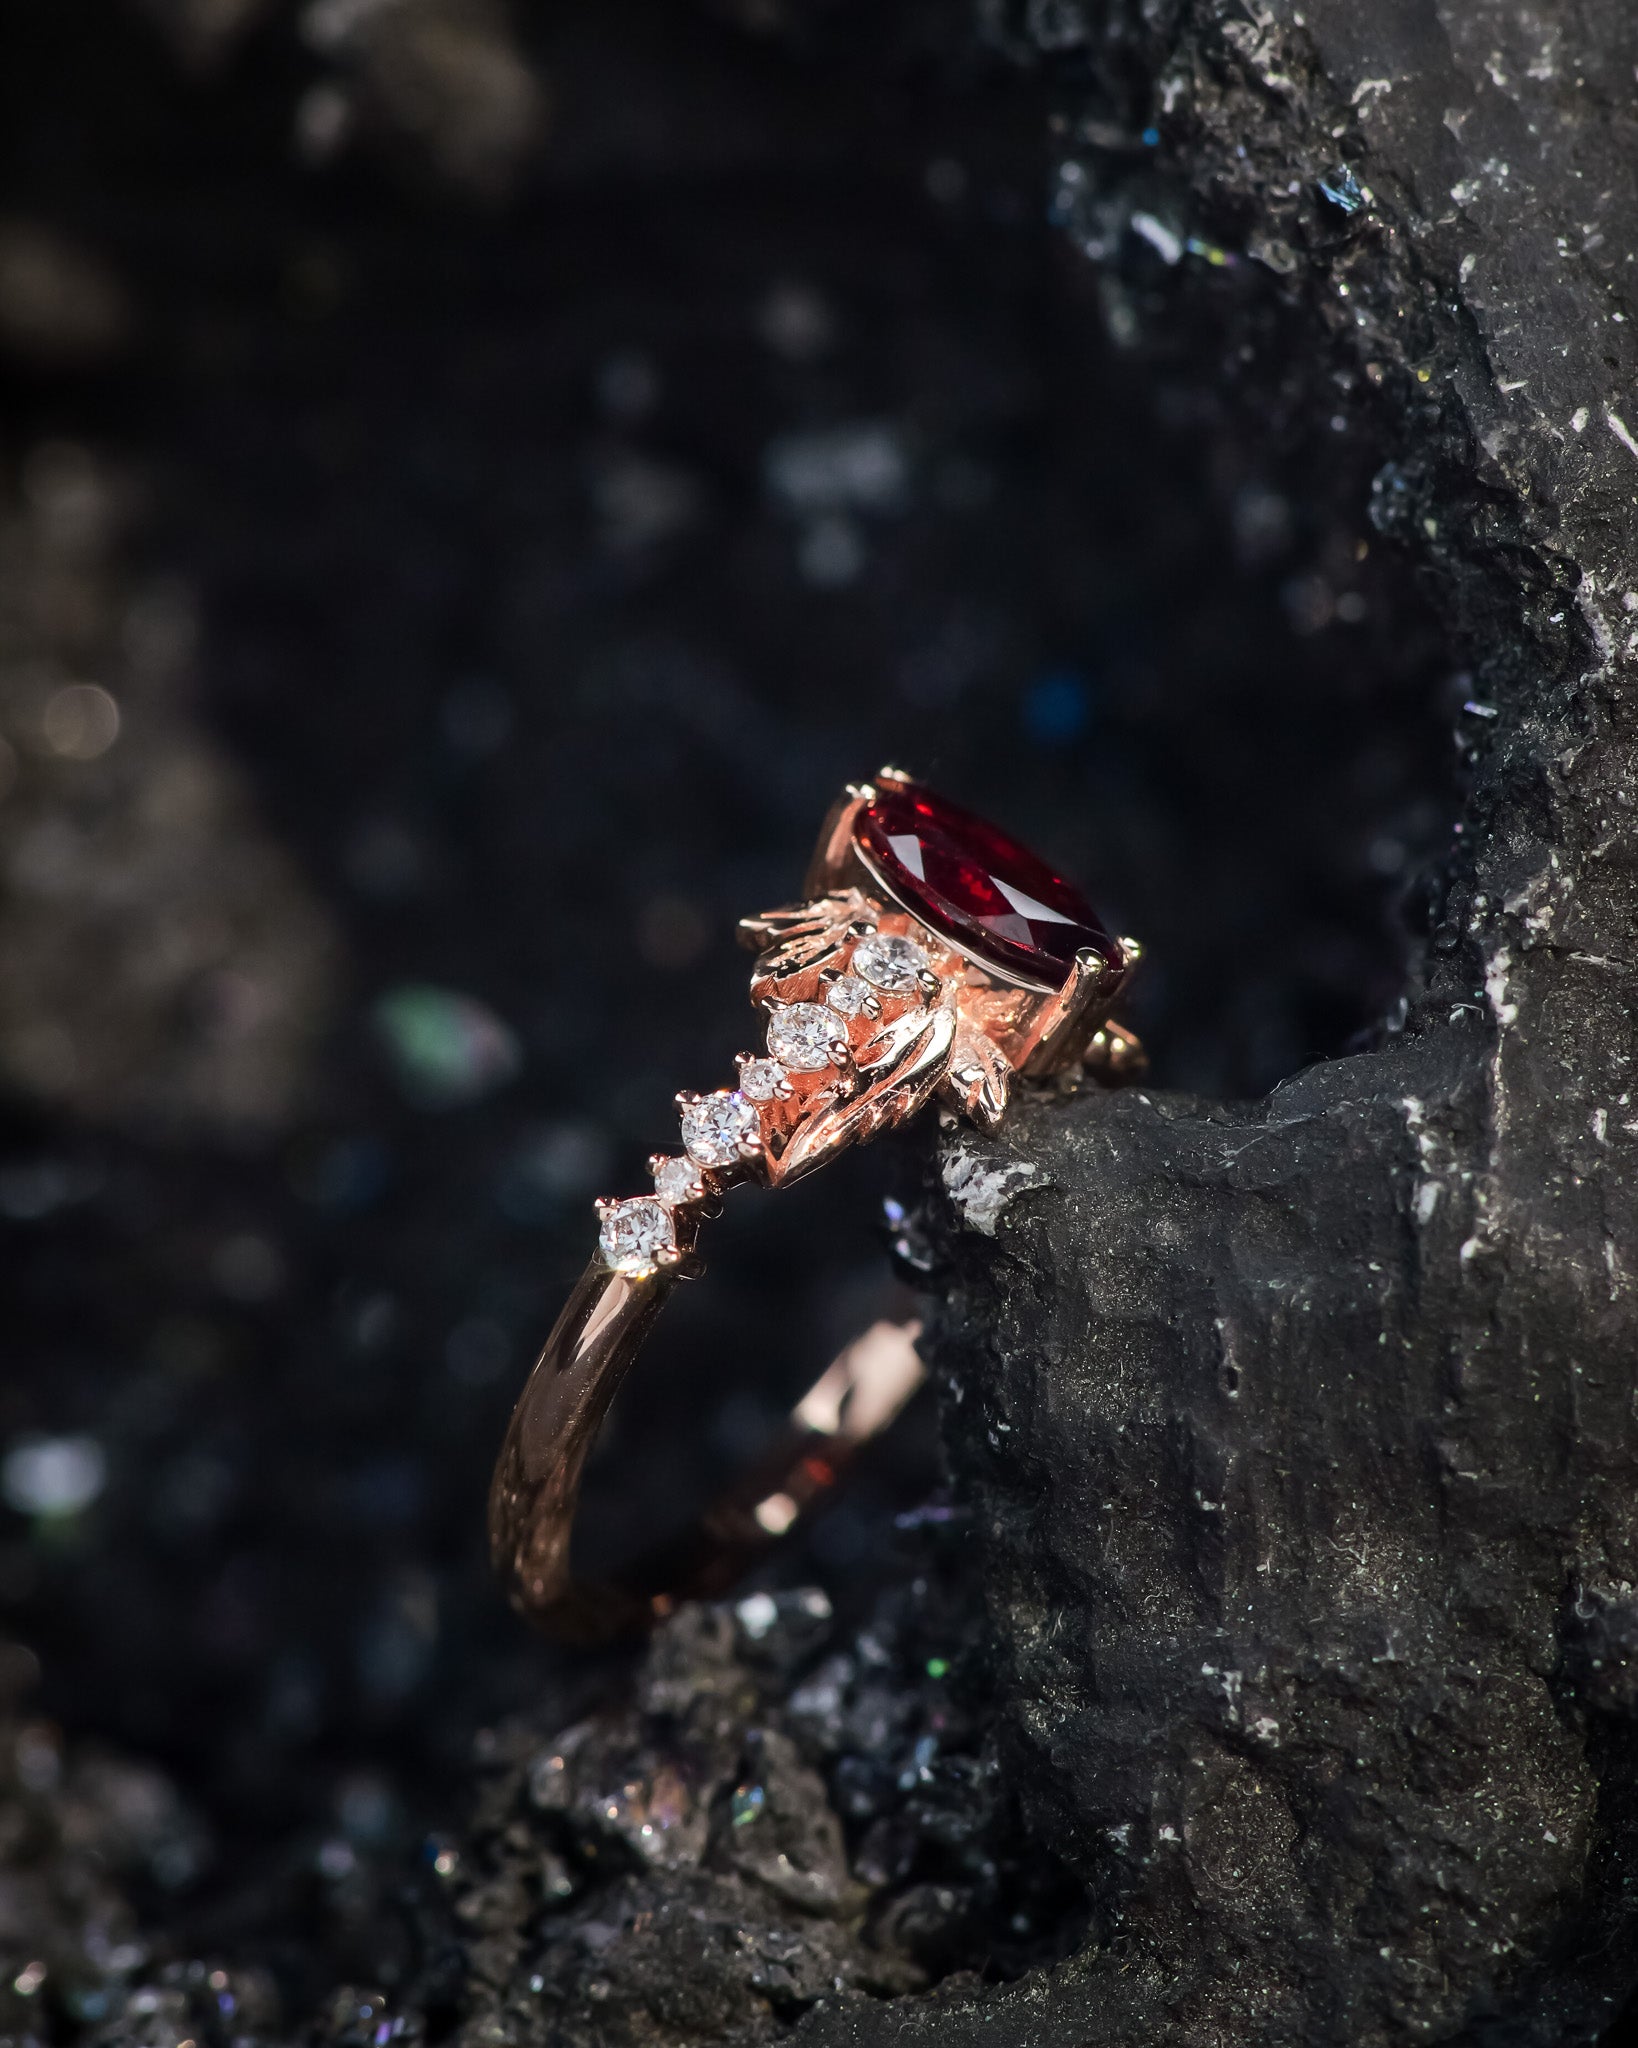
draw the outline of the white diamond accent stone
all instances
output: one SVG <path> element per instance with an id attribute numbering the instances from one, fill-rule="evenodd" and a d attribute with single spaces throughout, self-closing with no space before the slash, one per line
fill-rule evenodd
<path id="1" fill-rule="evenodd" d="M 619 1202 L 604 1213 L 600 1230 L 600 1246 L 604 1259 L 614 1271 L 644 1277 L 654 1271 L 662 1254 L 676 1250 L 674 1221 L 670 1209 L 656 1198 L 640 1197 Z"/>
<path id="2" fill-rule="evenodd" d="M 690 1158 L 700 1166 L 725 1167 L 739 1160 L 741 1145 L 753 1142 L 760 1137 L 760 1122 L 754 1105 L 739 1091 L 719 1091 L 684 1107 L 681 1123 L 684 1146 Z"/>
<path id="3" fill-rule="evenodd" d="M 829 1010 L 815 1003 L 794 1003 L 777 1008 L 771 1014 L 768 1027 L 768 1049 L 786 1068 L 799 1072 L 816 1072 L 834 1064 L 832 1046 L 845 1034 L 837 1019 Z"/>
<path id="4" fill-rule="evenodd" d="M 687 1157 L 669 1157 L 662 1160 L 654 1170 L 654 1183 L 657 1197 L 668 1204 L 689 1200 L 703 1191 L 698 1167 Z"/>
<path id="5" fill-rule="evenodd" d="M 830 985 L 826 995 L 826 1005 L 843 1018 L 852 1018 L 862 1013 L 871 999 L 871 993 L 867 985 L 855 975 L 844 975 Z"/>
<path id="6" fill-rule="evenodd" d="M 884 993 L 899 995 L 910 993 L 916 988 L 918 975 L 929 966 L 928 957 L 924 950 L 906 937 L 876 932 L 862 939 L 854 949 L 851 963 L 855 973 Z"/>
<path id="7" fill-rule="evenodd" d="M 786 1078 L 784 1069 L 777 1061 L 770 1059 L 756 1059 L 745 1062 L 740 1074 L 740 1091 L 752 1101 L 763 1102 L 777 1097 Z"/>

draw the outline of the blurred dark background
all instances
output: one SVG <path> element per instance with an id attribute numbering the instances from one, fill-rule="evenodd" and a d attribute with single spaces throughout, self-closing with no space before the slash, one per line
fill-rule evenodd
<path id="1" fill-rule="evenodd" d="M 186 1803 L 149 1875 L 169 1910 L 231 1941 L 270 1940 L 296 1881 L 323 1890 L 358 1844 L 413 1843 L 458 1799 L 474 1730 L 567 1679 L 490 1590 L 480 1542 L 488 1467 L 522 1373 L 591 1242 L 593 1195 L 636 1190 L 648 1151 L 673 1142 L 672 1091 L 720 1084 L 752 1032 L 734 918 L 792 896 L 818 819 L 841 781 L 894 758 L 1033 840 L 1151 949 L 1136 1013 L 1162 1086 L 1246 1096 L 1373 1028 L 1401 990 L 1409 880 L 1447 838 L 1456 800 L 1448 714 L 1463 694 L 1432 619 L 1365 517 L 1377 453 L 1340 415 L 1330 464 L 1284 442 L 1281 351 L 1322 346 L 1267 310 L 1267 350 L 1217 359 L 1213 298 L 1266 291 L 1267 273 L 1140 223 L 1096 268 L 1082 251 L 1052 74 L 1012 70 L 960 9 L 582 0 L 515 14 L 461 0 L 10 0 L 0 19 L 0 1205 L 6 1241 L 0 1436 L 0 1621 L 29 1723 L 150 1760 Z M 892 1293 L 879 1203 L 916 1159 L 865 1155 L 772 1205 L 745 1198 L 615 1422 L 621 1477 L 593 1476 L 591 1540 L 656 1527 L 770 1425 L 784 1397 Z M 783 1570 L 848 1596 L 938 1473 L 925 1417 Z M 1156 136 L 1115 137 L 1140 168 Z"/>

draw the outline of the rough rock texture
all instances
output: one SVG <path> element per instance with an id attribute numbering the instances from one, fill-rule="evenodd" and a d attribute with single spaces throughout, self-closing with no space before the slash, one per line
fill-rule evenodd
<path id="1" fill-rule="evenodd" d="M 833 1629 L 827 1602 L 814 1591 L 750 1595 L 733 1608 L 686 1609 L 657 1637 L 632 1686 L 565 1729 L 511 1727 L 494 1743 L 492 1776 L 465 1861 L 452 1868 L 457 1919 L 472 1932 L 463 2038 L 472 2043 L 549 2040 L 566 2048 L 622 2048 L 656 2040 L 769 2042 L 805 2013 L 865 2013 L 942 1983 L 1016 1979 L 1072 1950 L 1085 1930 L 1085 1894 L 1055 1856 L 1029 1844 L 998 1772 L 982 1692 L 952 1654 L 973 1623 L 963 1574 L 923 1554 L 928 1568 L 888 1591 L 859 1628 Z"/>
<path id="2" fill-rule="evenodd" d="M 1083 231 L 1115 261 L 1133 232 L 1186 272 L 1190 234 L 1253 258 L 1245 302 L 1276 295 L 1307 311 L 1315 341 L 1294 376 L 1318 464 L 1331 403 L 1361 408 L 1383 443 L 1371 514 L 1379 533 L 1421 557 L 1469 666 L 1470 800 L 1432 908 L 1415 999 L 1384 1044 L 1301 1073 L 1258 1105 L 1226 1109 L 1152 1093 L 1032 1106 L 995 1145 L 947 1141 L 953 1283 L 937 1341 L 959 1486 L 978 1511 L 1012 1762 L 1031 1818 L 1093 1886 L 1107 1950 L 1086 1952 L 1042 2039 L 1165 2042 L 1588 2041 L 1613 2018 L 1638 1976 L 1630 1666 L 1638 1573 L 1633 1052 L 1638 950 L 1631 689 L 1638 596 L 1638 444 L 1633 433 L 1634 16 L 1622 6 L 1359 6 L 1310 0 L 1304 6 L 1183 8 L 1160 30 L 1119 12 L 1032 7 L 1010 32 L 1086 63 L 1065 102 L 1131 128 L 1155 118 L 1179 184 L 1093 146 L 1066 157 Z M 1111 291 L 1135 345 L 1201 290 L 1177 273 L 1146 313 Z M 973 1204 L 993 1174 L 1008 1176 L 1001 1203 Z M 1111 75 L 1134 95 L 1098 105 Z"/>

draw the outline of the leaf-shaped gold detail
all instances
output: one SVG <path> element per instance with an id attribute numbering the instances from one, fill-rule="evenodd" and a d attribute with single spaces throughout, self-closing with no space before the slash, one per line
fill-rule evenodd
<path id="1" fill-rule="evenodd" d="M 1010 1063 L 993 1040 L 966 1015 L 958 1015 L 947 1071 L 940 1084 L 940 1091 L 948 1100 L 986 1130 L 997 1127 L 1005 1110 L 1014 1073 Z"/>
<path id="2" fill-rule="evenodd" d="M 925 1104 L 944 1078 L 957 1027 L 956 1013 L 949 1004 L 913 1010 L 884 1026 L 861 1051 L 854 1090 L 821 1102 L 801 1121 L 779 1153 L 766 1155 L 769 1184 L 779 1186 L 808 1173 L 850 1145 L 905 1120 Z"/>
<path id="3" fill-rule="evenodd" d="M 760 956 L 752 975 L 751 999 L 756 1002 L 778 982 L 823 964 L 843 948 L 852 923 L 869 916 L 869 904 L 856 888 L 799 904 L 782 907 L 740 920 L 739 929 L 743 941 L 758 948 Z"/>

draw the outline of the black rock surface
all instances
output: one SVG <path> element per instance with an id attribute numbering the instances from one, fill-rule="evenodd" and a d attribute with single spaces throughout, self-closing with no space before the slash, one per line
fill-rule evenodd
<path id="1" fill-rule="evenodd" d="M 1635 1547 L 1633 1014 L 1638 955 L 1630 688 L 1638 564 L 1629 255 L 1634 243 L 1633 17 L 1624 10 L 1322 5 L 1183 12 L 1164 36 L 1115 14 L 1071 40 L 1100 80 L 1122 75 L 1154 107 L 1181 174 L 1160 201 L 1094 148 L 1080 157 L 1097 219 L 1136 224 L 1139 201 L 1177 237 L 1208 221 L 1262 270 L 1254 291 L 1303 308 L 1314 342 L 1285 368 L 1318 463 L 1328 408 L 1358 409 L 1382 439 L 1371 513 L 1379 534 L 1419 559 L 1471 676 L 1461 723 L 1471 780 L 1402 1019 L 1376 1048 L 1309 1068 L 1253 1107 L 1227 1109 L 1160 1092 L 1037 1104 L 994 1143 L 951 1134 L 942 1159 L 954 1277 L 938 1342 L 959 1493 L 974 1508 L 1003 1680 L 1008 1755 L 1032 1823 L 1088 1880 L 1108 1945 L 1062 2005 L 1065 2041 L 1589 2041 L 1621 2010 L 1637 1973 L 1628 1654 Z M 1180 274 L 1133 331 L 1134 347 L 1198 290 Z"/>

